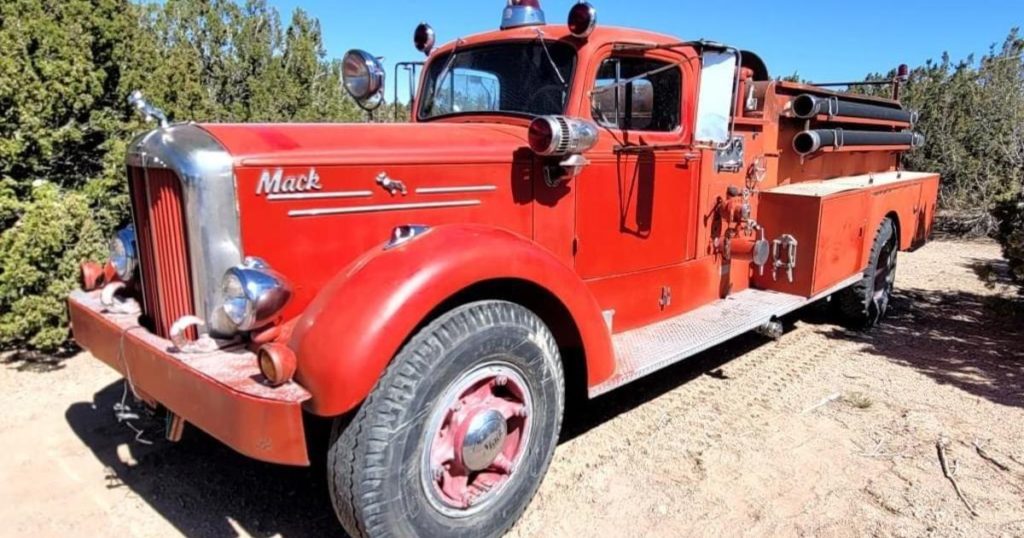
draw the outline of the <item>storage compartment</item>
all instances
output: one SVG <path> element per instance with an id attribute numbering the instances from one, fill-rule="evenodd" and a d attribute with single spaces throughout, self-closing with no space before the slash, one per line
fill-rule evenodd
<path id="1" fill-rule="evenodd" d="M 773 279 L 772 270 L 775 257 L 770 258 L 763 275 L 754 275 L 754 287 L 810 297 L 822 293 L 864 270 L 878 226 L 887 215 L 895 215 L 902 249 L 910 248 L 925 237 L 930 230 L 938 181 L 938 175 L 912 172 L 887 172 L 788 185 L 760 193 L 757 220 L 765 229 L 765 236 L 770 242 L 788 234 L 797 240 L 796 263 L 789 281 L 785 267 L 778 268 Z"/>
<path id="2" fill-rule="evenodd" d="M 766 237 L 770 241 L 788 234 L 797 240 L 796 262 L 792 272 L 793 280 L 789 281 L 785 267 L 777 268 L 773 279 L 772 270 L 774 258 L 770 259 L 764 274 L 756 277 L 754 287 L 809 297 L 828 289 L 863 269 L 860 261 L 863 255 L 867 208 L 867 198 L 862 190 L 828 196 L 767 192 L 760 195 L 758 222 L 766 229 Z"/>

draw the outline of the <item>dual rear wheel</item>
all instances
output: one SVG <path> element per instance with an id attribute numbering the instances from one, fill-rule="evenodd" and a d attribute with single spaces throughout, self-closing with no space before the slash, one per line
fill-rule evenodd
<path id="1" fill-rule="evenodd" d="M 885 218 L 878 227 L 870 253 L 868 263 L 861 280 L 834 295 L 833 300 L 838 312 L 845 323 L 852 328 L 866 330 L 876 326 L 888 313 L 894 287 L 899 246 L 897 229 L 894 221 L 890 218 Z"/>

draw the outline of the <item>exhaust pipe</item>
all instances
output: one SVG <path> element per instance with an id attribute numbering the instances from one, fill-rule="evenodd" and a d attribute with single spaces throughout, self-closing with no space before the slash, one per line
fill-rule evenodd
<path id="1" fill-rule="evenodd" d="M 793 148 L 799 155 L 806 155 L 817 152 L 826 147 L 836 148 L 866 146 L 904 146 L 912 149 L 918 147 L 924 143 L 924 138 L 920 133 L 907 132 L 863 131 L 838 129 L 820 129 L 799 132 L 793 139 Z"/>
<path id="2" fill-rule="evenodd" d="M 805 119 L 812 118 L 818 115 L 841 116 L 899 122 L 915 123 L 917 119 L 917 113 L 902 109 L 842 100 L 836 96 L 828 97 L 820 97 L 809 94 L 800 94 L 791 101 L 791 110 L 798 118 Z"/>

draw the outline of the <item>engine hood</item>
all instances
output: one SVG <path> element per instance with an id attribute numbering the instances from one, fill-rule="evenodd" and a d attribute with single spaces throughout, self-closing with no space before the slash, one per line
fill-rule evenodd
<path id="1" fill-rule="evenodd" d="M 237 166 L 278 166 L 367 164 L 372 163 L 508 162 L 517 149 L 527 146 L 527 128 L 511 125 L 456 123 L 402 123 L 398 124 L 203 124 L 199 125 L 218 140 L 233 158 Z"/>

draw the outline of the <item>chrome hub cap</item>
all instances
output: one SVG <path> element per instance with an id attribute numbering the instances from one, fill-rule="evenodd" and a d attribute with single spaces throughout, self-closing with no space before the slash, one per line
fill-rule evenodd
<path id="1" fill-rule="evenodd" d="M 500 496 L 507 487 L 528 446 L 531 430 L 530 412 L 533 402 L 528 386 L 518 368 L 503 361 L 495 361 L 477 367 L 463 375 L 448 387 L 431 411 L 424 434 L 421 479 L 427 497 L 433 507 L 451 517 L 466 517 L 482 510 Z"/>
<path id="2" fill-rule="evenodd" d="M 486 408 L 476 412 L 469 418 L 467 426 L 461 436 L 463 440 L 459 444 L 461 460 L 466 468 L 471 471 L 479 471 L 487 469 L 495 460 L 504 446 L 507 435 L 507 426 L 505 417 L 495 408 Z"/>

